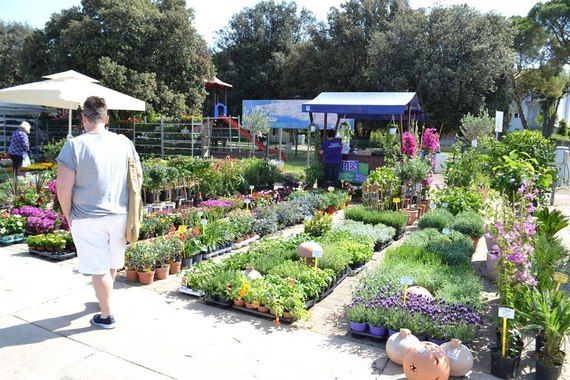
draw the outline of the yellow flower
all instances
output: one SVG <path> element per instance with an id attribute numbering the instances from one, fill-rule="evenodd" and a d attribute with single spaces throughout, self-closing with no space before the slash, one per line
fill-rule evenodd
<path id="1" fill-rule="evenodd" d="M 186 232 L 187 230 L 187 226 L 185 225 L 181 225 L 178 227 L 178 231 L 176 232 L 182 233 L 182 234 Z"/>
<path id="2" fill-rule="evenodd" d="M 238 295 L 240 299 L 242 298 L 248 293 L 250 286 L 249 282 L 245 282 L 242 286 L 238 294 Z"/>

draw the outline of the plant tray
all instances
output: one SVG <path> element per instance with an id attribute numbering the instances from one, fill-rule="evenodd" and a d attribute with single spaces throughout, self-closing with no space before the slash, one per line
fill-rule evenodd
<path id="1" fill-rule="evenodd" d="M 71 252 L 57 253 L 44 251 L 30 250 L 29 251 L 30 254 L 35 254 L 57 261 L 61 261 L 73 258 L 77 256 L 76 252 Z"/>
<path id="2" fill-rule="evenodd" d="M 225 309 L 230 309 L 232 306 L 232 304 L 225 302 L 218 301 L 206 298 L 202 298 L 203 301 L 207 304 L 212 306 L 216 306 Z"/>
<path id="3" fill-rule="evenodd" d="M 7 245 L 16 244 L 24 241 L 24 237 L 23 234 L 11 234 L 13 235 L 8 235 L 0 237 L 0 244 L 5 245 Z"/>
<path id="4" fill-rule="evenodd" d="M 232 249 L 230 245 L 229 247 L 223 248 L 209 253 L 205 253 L 203 257 L 204 260 L 207 260 L 219 255 L 229 252 Z"/>
<path id="5" fill-rule="evenodd" d="M 356 275 L 361 272 L 365 269 L 366 265 L 362 265 L 362 266 L 355 268 L 351 268 L 351 270 L 349 274 L 351 277 Z"/>
<path id="6" fill-rule="evenodd" d="M 244 307 L 233 305 L 233 309 L 249 314 L 268 319 L 274 320 L 275 318 L 276 317 L 272 314 L 268 313 L 262 313 L 255 309 L 248 309 Z M 289 318 L 281 317 L 280 316 L 279 321 L 284 323 L 286 324 L 290 324 L 296 321 L 296 318 Z"/>
<path id="7" fill-rule="evenodd" d="M 180 286 L 182 287 L 179 287 L 178 291 L 182 293 L 197 297 L 203 297 L 204 295 L 204 291 L 202 290 L 195 290 L 191 288 L 189 288 L 185 286 Z"/>
<path id="8" fill-rule="evenodd" d="M 232 250 L 236 250 L 246 246 L 259 239 L 260 239 L 260 235 L 256 235 L 254 236 L 238 243 L 233 243 L 231 247 Z"/>
<path id="9" fill-rule="evenodd" d="M 387 340 L 387 336 L 380 337 L 380 336 L 375 335 L 371 334 L 368 332 L 358 332 L 353 330 L 349 328 L 348 330 L 352 337 L 361 339 L 364 338 L 368 338 L 374 341 L 379 342 Z"/>
<path id="10" fill-rule="evenodd" d="M 404 236 L 405 232 L 401 232 L 401 233 L 394 236 L 393 240 L 396 241 L 400 240 L 400 239 Z"/>

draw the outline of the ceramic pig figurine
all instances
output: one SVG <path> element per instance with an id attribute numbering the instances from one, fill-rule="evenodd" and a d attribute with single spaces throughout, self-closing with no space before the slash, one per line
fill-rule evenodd
<path id="1" fill-rule="evenodd" d="M 472 369 L 473 365 L 473 356 L 470 350 L 458 339 L 452 339 L 450 342 L 444 343 L 440 346 L 446 353 L 450 360 L 450 375 L 460 377 L 466 375 Z"/>
<path id="2" fill-rule="evenodd" d="M 445 352 L 436 344 L 429 342 L 420 342 L 408 351 L 403 360 L 403 367 L 407 380 L 445 380 L 449 379 L 450 373 L 450 361 Z"/>

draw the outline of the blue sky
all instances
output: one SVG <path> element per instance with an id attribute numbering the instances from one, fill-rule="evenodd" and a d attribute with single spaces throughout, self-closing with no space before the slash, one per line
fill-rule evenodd
<path id="1" fill-rule="evenodd" d="M 215 32 L 225 26 L 233 14 L 246 7 L 254 5 L 259 0 L 186 0 L 187 5 L 195 9 L 196 13 L 196 21 L 195 25 L 198 31 L 211 46 L 214 42 Z M 34 27 L 41 29 L 52 13 L 71 6 L 80 5 L 80 0 L 0 0 L 0 19 L 7 21 L 14 21 L 25 22 Z M 489 11 L 493 10 L 506 16 L 517 15 L 526 15 L 528 11 L 537 1 L 533 0 L 442 0 L 438 1 L 426 0 L 410 0 L 411 5 L 415 8 L 422 7 L 428 7 L 438 4 L 445 5 L 467 3 L 483 11 Z M 340 0 L 296 0 L 297 4 L 314 12 L 319 20 L 325 20 L 329 7 L 338 6 L 344 1 Z"/>

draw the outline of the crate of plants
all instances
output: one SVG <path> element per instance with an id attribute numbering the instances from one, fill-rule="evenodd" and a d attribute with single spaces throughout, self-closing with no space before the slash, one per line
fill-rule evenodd
<path id="1" fill-rule="evenodd" d="M 373 225 L 349 219 L 340 224 L 336 225 L 332 230 L 341 231 L 348 231 L 355 235 L 357 235 L 364 238 L 375 237 L 374 251 L 378 252 L 388 247 L 392 242 L 396 232 L 395 228 L 380 224 Z"/>
<path id="2" fill-rule="evenodd" d="M 59 261 L 69 259 L 76 256 L 76 249 L 70 232 L 61 230 L 52 233 L 29 236 L 25 241 L 28 245 L 28 249 L 31 254 L 36 254 L 50 259 Z"/>
<path id="3" fill-rule="evenodd" d="M 20 243 L 24 240 L 24 234 L 26 227 L 27 222 L 25 217 L 18 215 L 12 215 L 4 211 L 0 217 L 0 244 L 4 245 L 8 245 Z"/>

